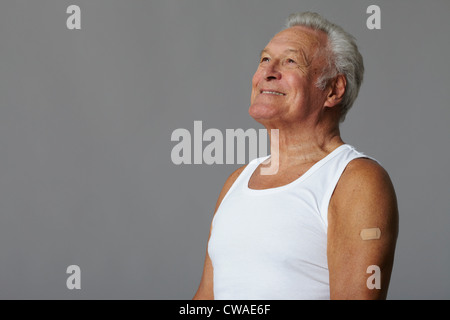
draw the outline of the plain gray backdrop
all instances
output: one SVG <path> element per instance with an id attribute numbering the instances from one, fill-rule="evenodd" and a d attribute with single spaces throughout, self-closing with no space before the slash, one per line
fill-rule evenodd
<path id="1" fill-rule="evenodd" d="M 195 119 L 203 122 L 203 129 L 263 128 L 248 115 L 252 77 L 258 65 L 259 54 L 272 36 L 282 29 L 287 16 L 292 12 L 313 11 L 342 26 L 356 37 L 365 62 L 366 72 L 360 94 L 341 129 L 344 141 L 380 161 L 390 174 L 397 192 L 400 214 L 400 230 L 388 299 L 450 299 L 450 217 L 449 192 L 450 82 L 449 1 L 277 0 L 159 0 L 88 0 L 1 1 L 0 8 L 0 299 L 192 299 L 201 276 L 209 228 L 217 197 L 228 175 L 241 165 L 176 165 L 171 162 L 172 131 L 182 127 L 192 132 Z M 368 30 L 366 8 L 372 3 L 381 7 L 381 30 Z M 81 30 L 68 30 L 66 8 L 73 3 L 81 8 Z M 66 268 L 74 264 L 81 268 L 81 290 L 68 290 Z"/>

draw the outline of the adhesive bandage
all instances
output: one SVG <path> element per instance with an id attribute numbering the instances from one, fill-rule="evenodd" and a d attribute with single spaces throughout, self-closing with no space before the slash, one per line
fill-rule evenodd
<path id="1" fill-rule="evenodd" d="M 378 228 L 369 228 L 367 229 L 362 229 L 360 235 L 362 240 L 373 240 L 380 239 L 381 235 L 381 230 Z"/>

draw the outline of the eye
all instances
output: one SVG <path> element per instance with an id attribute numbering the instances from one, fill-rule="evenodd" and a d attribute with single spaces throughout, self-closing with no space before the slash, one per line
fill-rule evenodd
<path id="1" fill-rule="evenodd" d="M 262 58 L 261 59 L 261 63 L 264 62 L 268 62 L 270 59 L 268 57 L 264 57 Z"/>
<path id="2" fill-rule="evenodd" d="M 287 63 L 292 64 L 296 64 L 296 61 L 292 59 L 288 58 L 287 61 Z"/>

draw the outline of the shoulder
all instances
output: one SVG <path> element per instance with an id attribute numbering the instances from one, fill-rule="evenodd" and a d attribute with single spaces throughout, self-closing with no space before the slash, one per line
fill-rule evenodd
<path id="1" fill-rule="evenodd" d="M 345 191 L 346 193 L 350 192 L 371 193 L 379 189 L 389 192 L 393 191 L 392 183 L 388 173 L 380 164 L 373 160 L 368 158 L 358 158 L 349 162 L 341 177 L 337 186 L 337 191 Z"/>
<path id="2" fill-rule="evenodd" d="M 231 187 L 240 175 L 245 169 L 248 165 L 244 165 L 233 172 L 229 175 L 224 184 L 220 193 L 216 204 L 215 210 L 216 212 L 221 203 L 223 199 Z"/>
<path id="3" fill-rule="evenodd" d="M 250 165 L 254 168 L 256 164 L 261 163 L 263 163 L 268 157 L 269 156 L 265 156 L 257 158 L 256 158 L 252 160 L 247 164 L 240 167 L 230 174 L 225 182 L 222 192 L 227 192 L 231 187 L 244 170 Z"/>
<path id="4" fill-rule="evenodd" d="M 385 217 L 392 216 L 397 214 L 397 205 L 394 187 L 388 173 L 380 164 L 373 160 L 366 158 L 358 158 L 349 162 L 340 179 L 336 187 L 330 203 L 330 206 L 335 214 L 339 214 L 341 212 L 350 219 L 352 211 L 359 219 L 363 216 L 367 218 L 371 216 Z M 361 216 L 361 212 L 367 213 Z"/>
<path id="5" fill-rule="evenodd" d="M 225 181 L 228 183 L 232 182 L 233 183 L 240 175 L 245 169 L 248 165 L 247 164 L 242 166 L 230 174 L 227 180 Z"/>
<path id="6" fill-rule="evenodd" d="M 225 191 L 225 193 L 228 191 L 237 179 L 245 169 L 248 165 L 244 165 L 233 172 L 229 175 L 223 187 L 222 191 Z"/>

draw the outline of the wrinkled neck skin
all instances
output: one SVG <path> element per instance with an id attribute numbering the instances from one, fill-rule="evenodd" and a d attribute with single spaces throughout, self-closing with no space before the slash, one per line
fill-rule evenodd
<path id="1" fill-rule="evenodd" d="M 335 149 L 344 143 L 340 136 L 339 124 L 331 117 L 322 117 L 324 118 L 307 121 L 307 119 L 294 123 L 281 122 L 275 123 L 263 123 L 264 127 L 267 129 L 270 141 L 270 153 L 271 155 L 269 165 L 278 169 L 278 172 L 282 172 L 294 167 L 312 164 L 320 160 Z"/>

